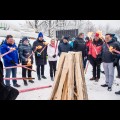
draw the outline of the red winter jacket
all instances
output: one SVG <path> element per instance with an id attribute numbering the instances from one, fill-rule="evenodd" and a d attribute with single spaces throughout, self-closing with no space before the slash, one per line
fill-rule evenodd
<path id="1" fill-rule="evenodd" d="M 92 40 L 94 41 L 90 44 L 89 49 L 89 50 L 88 54 L 91 55 L 93 56 L 91 57 L 97 58 L 97 54 L 98 55 L 101 53 L 103 42 L 100 38 L 98 41 Z"/>

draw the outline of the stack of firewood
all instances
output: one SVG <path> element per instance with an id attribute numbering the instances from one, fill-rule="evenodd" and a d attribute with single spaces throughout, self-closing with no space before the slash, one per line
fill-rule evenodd
<path id="1" fill-rule="evenodd" d="M 86 85 L 85 81 L 84 70 L 83 65 L 82 56 L 81 52 L 71 52 L 67 53 L 62 53 L 61 58 L 60 56 L 59 62 L 56 73 L 55 77 L 55 81 L 53 87 L 52 93 L 50 99 L 51 100 L 87 100 L 88 98 Z"/>

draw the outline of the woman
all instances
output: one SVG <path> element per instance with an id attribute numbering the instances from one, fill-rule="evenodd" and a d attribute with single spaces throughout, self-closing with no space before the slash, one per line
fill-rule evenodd
<path id="1" fill-rule="evenodd" d="M 55 41 L 53 38 L 48 46 L 47 51 L 48 58 L 50 69 L 50 75 L 52 82 L 54 80 L 53 76 L 53 72 L 55 77 L 55 75 L 57 62 L 58 50 L 57 42 L 55 46 Z"/>
<path id="2" fill-rule="evenodd" d="M 22 65 L 31 65 L 27 68 L 31 68 L 32 69 L 33 60 L 33 56 L 32 55 L 29 59 L 29 57 L 32 53 L 32 48 L 29 44 L 28 38 L 26 37 L 25 36 L 22 40 L 22 44 L 19 49 L 19 54 Z M 27 71 L 25 68 L 22 68 L 22 77 L 26 78 L 26 74 L 28 71 L 28 76 L 30 79 L 32 75 L 31 76 L 31 71 L 29 70 Z M 26 80 L 22 80 L 24 81 L 24 85 L 27 86 L 28 85 Z M 34 83 L 34 81 L 33 80 L 29 80 L 30 83 Z"/>

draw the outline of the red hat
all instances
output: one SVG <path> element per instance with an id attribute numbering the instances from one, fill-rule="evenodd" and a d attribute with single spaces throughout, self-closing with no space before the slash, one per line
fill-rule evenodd
<path id="1" fill-rule="evenodd" d="M 94 35 L 97 37 L 99 37 L 99 34 L 97 33 Z"/>

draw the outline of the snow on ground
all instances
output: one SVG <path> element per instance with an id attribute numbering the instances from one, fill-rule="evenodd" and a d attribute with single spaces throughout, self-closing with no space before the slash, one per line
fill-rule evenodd
<path id="1" fill-rule="evenodd" d="M 101 74 L 101 78 L 99 82 L 91 81 L 88 79 L 92 77 L 92 69 L 91 65 L 89 65 L 87 73 L 85 77 L 86 77 L 86 83 L 88 95 L 89 100 L 120 100 L 120 96 L 115 95 L 114 92 L 118 91 L 119 89 L 120 91 L 120 86 L 116 85 L 119 84 L 120 84 L 120 79 L 115 78 L 114 84 L 113 87 L 113 91 L 111 92 L 107 91 L 107 88 L 105 88 L 101 87 L 101 84 L 104 84 L 105 80 L 105 78 L 104 74 Z M 17 100 L 47 100 L 49 99 L 51 94 L 52 88 L 45 88 L 47 89 L 42 89 L 29 92 L 24 93 L 20 93 L 20 94 L 17 98 Z M 24 86 L 22 81 L 17 82 L 21 85 L 21 89 L 20 87 L 19 90 L 23 89 L 36 87 L 49 85 L 53 85 L 53 83 L 50 79 L 49 74 L 49 65 L 47 64 L 45 68 L 45 76 L 47 76 L 47 79 L 46 80 L 42 79 L 43 80 L 39 81 L 37 79 L 37 76 L 35 72 L 32 73 L 33 77 L 35 77 L 36 79 L 35 78 L 35 82 L 34 84 L 28 83 L 30 84 L 26 87 Z M 21 71 L 19 67 L 18 76 L 21 76 Z M 101 66 L 102 70 L 104 69 Z M 34 68 L 35 70 L 35 66 L 34 64 Z"/>
<path id="2" fill-rule="evenodd" d="M 120 79 L 118 79 L 116 78 L 117 72 L 115 68 L 115 78 L 113 86 L 113 90 L 111 92 L 107 91 L 107 88 L 100 87 L 102 86 L 100 85 L 105 83 L 105 78 L 104 74 L 101 73 L 101 80 L 100 78 L 99 82 L 92 81 L 88 80 L 92 77 L 92 69 L 91 65 L 89 65 L 87 73 L 85 76 L 86 80 L 86 83 L 88 95 L 89 100 L 120 100 L 120 96 L 113 94 L 117 91 L 120 90 Z M 17 98 L 17 100 L 47 100 L 49 99 L 51 94 L 52 88 L 44 88 L 46 89 L 42 89 L 28 92 L 22 93 L 21 92 Z M 22 90 L 24 89 L 38 87 L 50 85 L 53 85 L 54 82 L 50 80 L 49 71 L 49 66 L 48 62 L 47 65 L 45 67 L 45 75 L 47 78 L 46 80 L 42 79 L 41 81 L 38 81 L 37 76 L 38 75 L 34 72 L 32 72 L 32 77 L 35 77 L 35 83 L 31 84 L 33 83 L 28 83 L 28 86 L 24 86 L 23 81 L 19 80 L 18 82 L 21 86 L 22 87 L 18 88 L 18 90 Z M 21 68 L 18 68 L 17 77 L 21 77 L 22 75 L 21 76 L 22 71 Z M 34 63 L 33 68 L 34 69 L 36 70 L 36 67 Z M 21 39 L 16 39 L 16 43 L 19 43 L 17 42 Z M 32 44 L 34 40 L 31 40 L 31 44 Z M 103 71 L 103 68 L 101 64 L 101 68 Z M 12 85 L 12 80 L 11 83 Z"/>

